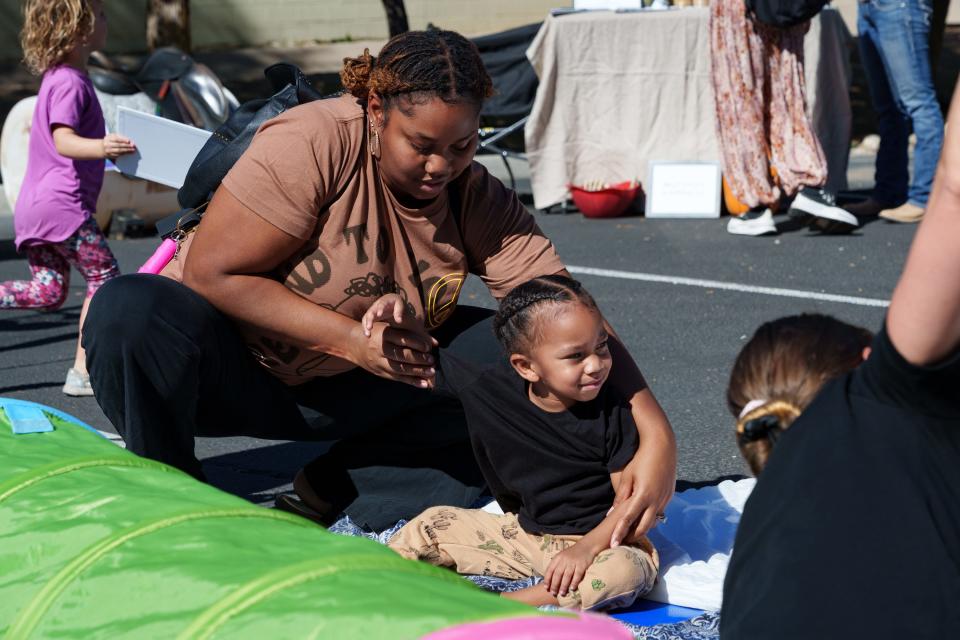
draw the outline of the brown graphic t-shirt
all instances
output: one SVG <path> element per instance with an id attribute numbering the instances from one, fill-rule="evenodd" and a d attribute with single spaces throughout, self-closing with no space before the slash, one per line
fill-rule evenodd
<path id="1" fill-rule="evenodd" d="M 421 209 L 411 210 L 398 203 L 382 180 L 367 146 L 364 111 L 351 95 L 304 104 L 266 122 L 224 180 L 222 185 L 251 211 L 279 229 L 304 241 L 303 248 L 271 275 L 295 293 L 319 305 L 358 320 L 383 293 L 398 293 L 429 330 L 438 327 L 451 315 L 468 272 L 480 276 L 495 297 L 502 297 L 513 287 L 537 275 L 557 273 L 564 268 L 551 242 L 543 235 L 516 195 L 475 162 L 451 188 L 460 192 L 460 216 L 452 215 L 449 190 Z M 353 368 L 353 363 L 265 336 L 254 327 L 239 325 L 251 351 L 272 373 L 291 385 L 313 377 L 337 374 Z M 181 280 L 182 265 L 189 248 L 189 240 L 163 274 Z"/>

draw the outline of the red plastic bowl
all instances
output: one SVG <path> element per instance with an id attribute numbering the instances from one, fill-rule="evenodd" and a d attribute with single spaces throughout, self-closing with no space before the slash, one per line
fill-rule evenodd
<path id="1" fill-rule="evenodd" d="M 638 181 L 626 181 L 599 190 L 591 191 L 572 185 L 568 185 L 574 203 L 584 216 L 592 218 L 606 218 L 620 216 L 635 198 L 641 187 Z"/>

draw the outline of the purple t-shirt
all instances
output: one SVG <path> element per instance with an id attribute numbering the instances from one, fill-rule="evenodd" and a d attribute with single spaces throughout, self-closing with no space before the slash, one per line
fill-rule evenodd
<path id="1" fill-rule="evenodd" d="M 105 134 L 104 118 L 91 81 L 84 71 L 63 64 L 44 72 L 33 118 L 29 141 L 27 169 L 15 207 L 16 247 L 40 242 L 55 243 L 69 238 L 94 212 L 104 176 L 104 160 L 75 160 L 60 155 L 55 148 L 51 126 L 60 124 L 70 127 L 80 136 L 87 138 L 103 138 Z"/>

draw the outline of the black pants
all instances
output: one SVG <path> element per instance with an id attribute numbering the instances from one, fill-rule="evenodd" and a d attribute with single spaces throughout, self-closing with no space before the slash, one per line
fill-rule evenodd
<path id="1" fill-rule="evenodd" d="M 377 530 L 438 503 L 469 507 L 485 487 L 470 448 L 462 407 L 455 400 L 377 377 L 361 369 L 287 388 L 252 358 L 232 322 L 190 288 L 164 277 L 138 274 L 119 277 L 106 283 L 93 298 L 82 334 L 89 370 L 98 403 L 134 453 L 167 463 L 203 479 L 202 467 L 194 454 L 194 437 L 243 436 L 283 440 L 338 440 L 329 452 L 308 467 L 308 477 L 321 494 L 348 512 L 357 523 Z M 494 359 L 499 352 L 490 324 L 492 311 L 460 306 L 434 337 L 462 358 L 478 362 Z M 317 413 L 306 420 L 300 405 Z"/>

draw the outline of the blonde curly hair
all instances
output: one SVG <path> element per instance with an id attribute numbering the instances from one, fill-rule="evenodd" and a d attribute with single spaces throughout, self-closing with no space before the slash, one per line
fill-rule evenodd
<path id="1" fill-rule="evenodd" d="M 91 0 L 27 0 L 23 5 L 24 24 L 21 36 L 21 44 L 24 55 L 24 63 L 33 74 L 40 75 L 52 67 L 62 62 L 74 48 L 93 32 L 95 24 L 94 6 Z"/>

